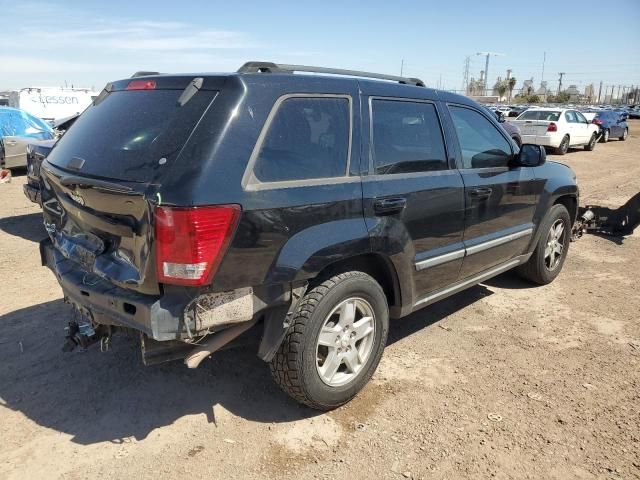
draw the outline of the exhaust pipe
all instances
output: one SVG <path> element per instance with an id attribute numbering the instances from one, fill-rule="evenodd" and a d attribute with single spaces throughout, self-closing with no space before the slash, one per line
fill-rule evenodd
<path id="1" fill-rule="evenodd" d="M 185 358 L 184 363 L 191 369 L 197 368 L 203 360 L 225 345 L 233 340 L 252 327 L 257 323 L 257 318 L 255 320 L 239 324 L 221 331 L 215 334 L 207 341 L 197 347 Z"/>

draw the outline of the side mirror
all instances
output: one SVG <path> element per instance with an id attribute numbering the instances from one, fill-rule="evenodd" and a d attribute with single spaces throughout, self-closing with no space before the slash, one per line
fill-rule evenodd
<path id="1" fill-rule="evenodd" d="M 516 165 L 521 166 L 534 167 L 543 165 L 546 161 L 546 149 L 542 146 L 531 144 L 523 144 L 520 149 L 519 153 L 516 157 Z"/>

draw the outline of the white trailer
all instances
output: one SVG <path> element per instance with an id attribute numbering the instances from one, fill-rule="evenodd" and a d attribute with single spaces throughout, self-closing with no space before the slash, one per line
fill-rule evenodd
<path id="1" fill-rule="evenodd" d="M 52 124 L 57 120 L 81 113 L 90 105 L 92 101 L 99 93 L 89 89 L 77 88 L 35 87 L 30 87 L 10 92 L 9 97 L 9 106 L 21 109 Z"/>

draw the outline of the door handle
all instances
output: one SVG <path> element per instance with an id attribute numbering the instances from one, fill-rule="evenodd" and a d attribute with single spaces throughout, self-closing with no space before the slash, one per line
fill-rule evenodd
<path id="1" fill-rule="evenodd" d="M 17 143 L 17 141 L 12 140 L 8 140 L 7 142 L 6 140 L 6 145 L 9 146 L 15 146 Z"/>
<path id="2" fill-rule="evenodd" d="M 492 189 L 488 187 L 476 187 L 478 188 L 473 188 L 468 191 L 469 196 L 475 199 L 486 199 L 490 197 L 492 193 Z"/>
<path id="3" fill-rule="evenodd" d="M 406 198 L 398 197 L 396 198 L 388 198 L 378 199 L 374 201 L 373 207 L 376 214 L 389 214 L 398 213 L 402 211 L 406 206 Z"/>

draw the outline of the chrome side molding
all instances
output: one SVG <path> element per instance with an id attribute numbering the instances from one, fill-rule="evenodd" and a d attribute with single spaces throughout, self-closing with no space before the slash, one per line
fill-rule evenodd
<path id="1" fill-rule="evenodd" d="M 415 263 L 416 270 L 419 271 L 436 266 L 471 255 L 526 237 L 533 235 L 533 227 L 529 228 L 478 244 L 473 246 L 457 250 L 440 255 L 416 262 Z"/>

